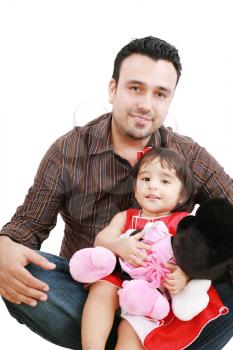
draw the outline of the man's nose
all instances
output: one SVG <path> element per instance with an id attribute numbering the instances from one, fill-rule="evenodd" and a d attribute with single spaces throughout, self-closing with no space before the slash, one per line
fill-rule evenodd
<path id="1" fill-rule="evenodd" d="M 141 96 L 140 97 L 140 101 L 138 103 L 138 109 L 143 112 L 147 113 L 151 111 L 152 109 L 152 96 L 148 93 L 146 94 L 145 94 Z"/>

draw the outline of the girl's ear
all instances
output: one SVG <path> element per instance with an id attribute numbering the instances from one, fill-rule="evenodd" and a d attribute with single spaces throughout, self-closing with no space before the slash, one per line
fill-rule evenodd
<path id="1" fill-rule="evenodd" d="M 179 196 L 178 203 L 180 205 L 184 203 L 185 202 L 184 197 L 185 196 L 181 193 Z"/>

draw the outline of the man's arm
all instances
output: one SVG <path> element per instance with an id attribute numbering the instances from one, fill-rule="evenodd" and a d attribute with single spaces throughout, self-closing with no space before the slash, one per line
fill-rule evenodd
<path id="1" fill-rule="evenodd" d="M 24 267 L 30 263 L 33 263 L 42 268 L 47 270 L 51 270 L 55 268 L 55 264 L 51 263 L 45 258 L 41 256 L 31 249 L 12 241 L 9 237 L 1 236 L 0 239 L 0 295 L 9 301 L 18 304 L 24 303 L 33 306 L 37 306 L 37 300 L 43 301 L 47 301 L 47 294 L 49 287 L 47 284 L 32 276 Z"/>
<path id="2" fill-rule="evenodd" d="M 11 221 L 4 226 L 0 234 L 5 235 L 12 239 L 14 241 L 35 249 L 39 249 L 43 241 L 48 237 L 49 233 L 56 223 L 58 213 L 63 203 L 65 192 L 61 177 L 62 162 L 63 162 L 61 154 L 59 141 L 57 141 L 48 150 L 41 163 L 34 181 L 34 185 L 30 188 L 23 204 L 17 210 Z"/>
<path id="3" fill-rule="evenodd" d="M 233 203 L 233 181 L 229 175 L 225 172 L 223 168 L 218 162 L 205 148 L 201 146 L 191 138 L 174 132 L 169 128 L 161 127 L 161 129 L 165 146 L 174 150 L 181 155 L 189 166 L 193 174 L 194 180 L 196 187 L 196 193 L 193 204 L 187 209 L 192 210 L 195 204 L 201 204 L 208 199 L 219 197 L 226 198 Z"/>
<path id="4" fill-rule="evenodd" d="M 34 263 L 44 269 L 49 270 L 54 269 L 55 265 L 28 247 L 38 249 L 56 223 L 57 214 L 62 205 L 65 193 L 61 178 L 62 160 L 57 141 L 48 151 L 41 163 L 33 186 L 29 191 L 23 205 L 19 207 L 11 222 L 5 225 L 1 231 L 0 240 L 0 294 L 9 301 L 19 304 L 24 303 L 32 306 L 36 306 L 37 300 L 44 301 L 47 299 L 46 292 L 50 289 L 47 284 L 33 277 L 25 267 L 30 263 Z"/>
<path id="5" fill-rule="evenodd" d="M 215 158 L 207 152 L 205 148 L 202 147 L 197 144 L 192 161 L 191 166 L 197 186 L 197 191 L 195 197 L 196 203 L 200 204 L 204 202 L 205 200 L 218 197 L 227 198 L 233 204 L 233 181 L 231 177 L 225 172 L 223 167 L 219 164 Z"/>

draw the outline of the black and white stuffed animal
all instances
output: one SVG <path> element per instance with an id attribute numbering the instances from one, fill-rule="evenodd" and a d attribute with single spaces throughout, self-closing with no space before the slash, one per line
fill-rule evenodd
<path id="1" fill-rule="evenodd" d="M 208 200 L 201 205 L 196 212 L 195 216 L 191 215 L 182 219 L 177 228 L 177 232 L 173 242 L 173 247 L 174 253 L 177 263 L 186 274 L 191 278 L 216 280 L 220 278 L 227 277 L 228 281 L 232 284 L 233 258 L 233 206 L 228 200 L 220 198 L 216 198 Z"/>

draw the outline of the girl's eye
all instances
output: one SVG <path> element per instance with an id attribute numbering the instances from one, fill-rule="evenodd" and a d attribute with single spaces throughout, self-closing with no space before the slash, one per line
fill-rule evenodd
<path id="1" fill-rule="evenodd" d="M 146 182 L 149 182 L 150 181 L 150 177 L 144 177 L 142 180 Z"/>
<path id="2" fill-rule="evenodd" d="M 167 180 L 165 179 L 164 179 L 163 178 L 162 183 L 167 184 L 171 183 Z"/>

